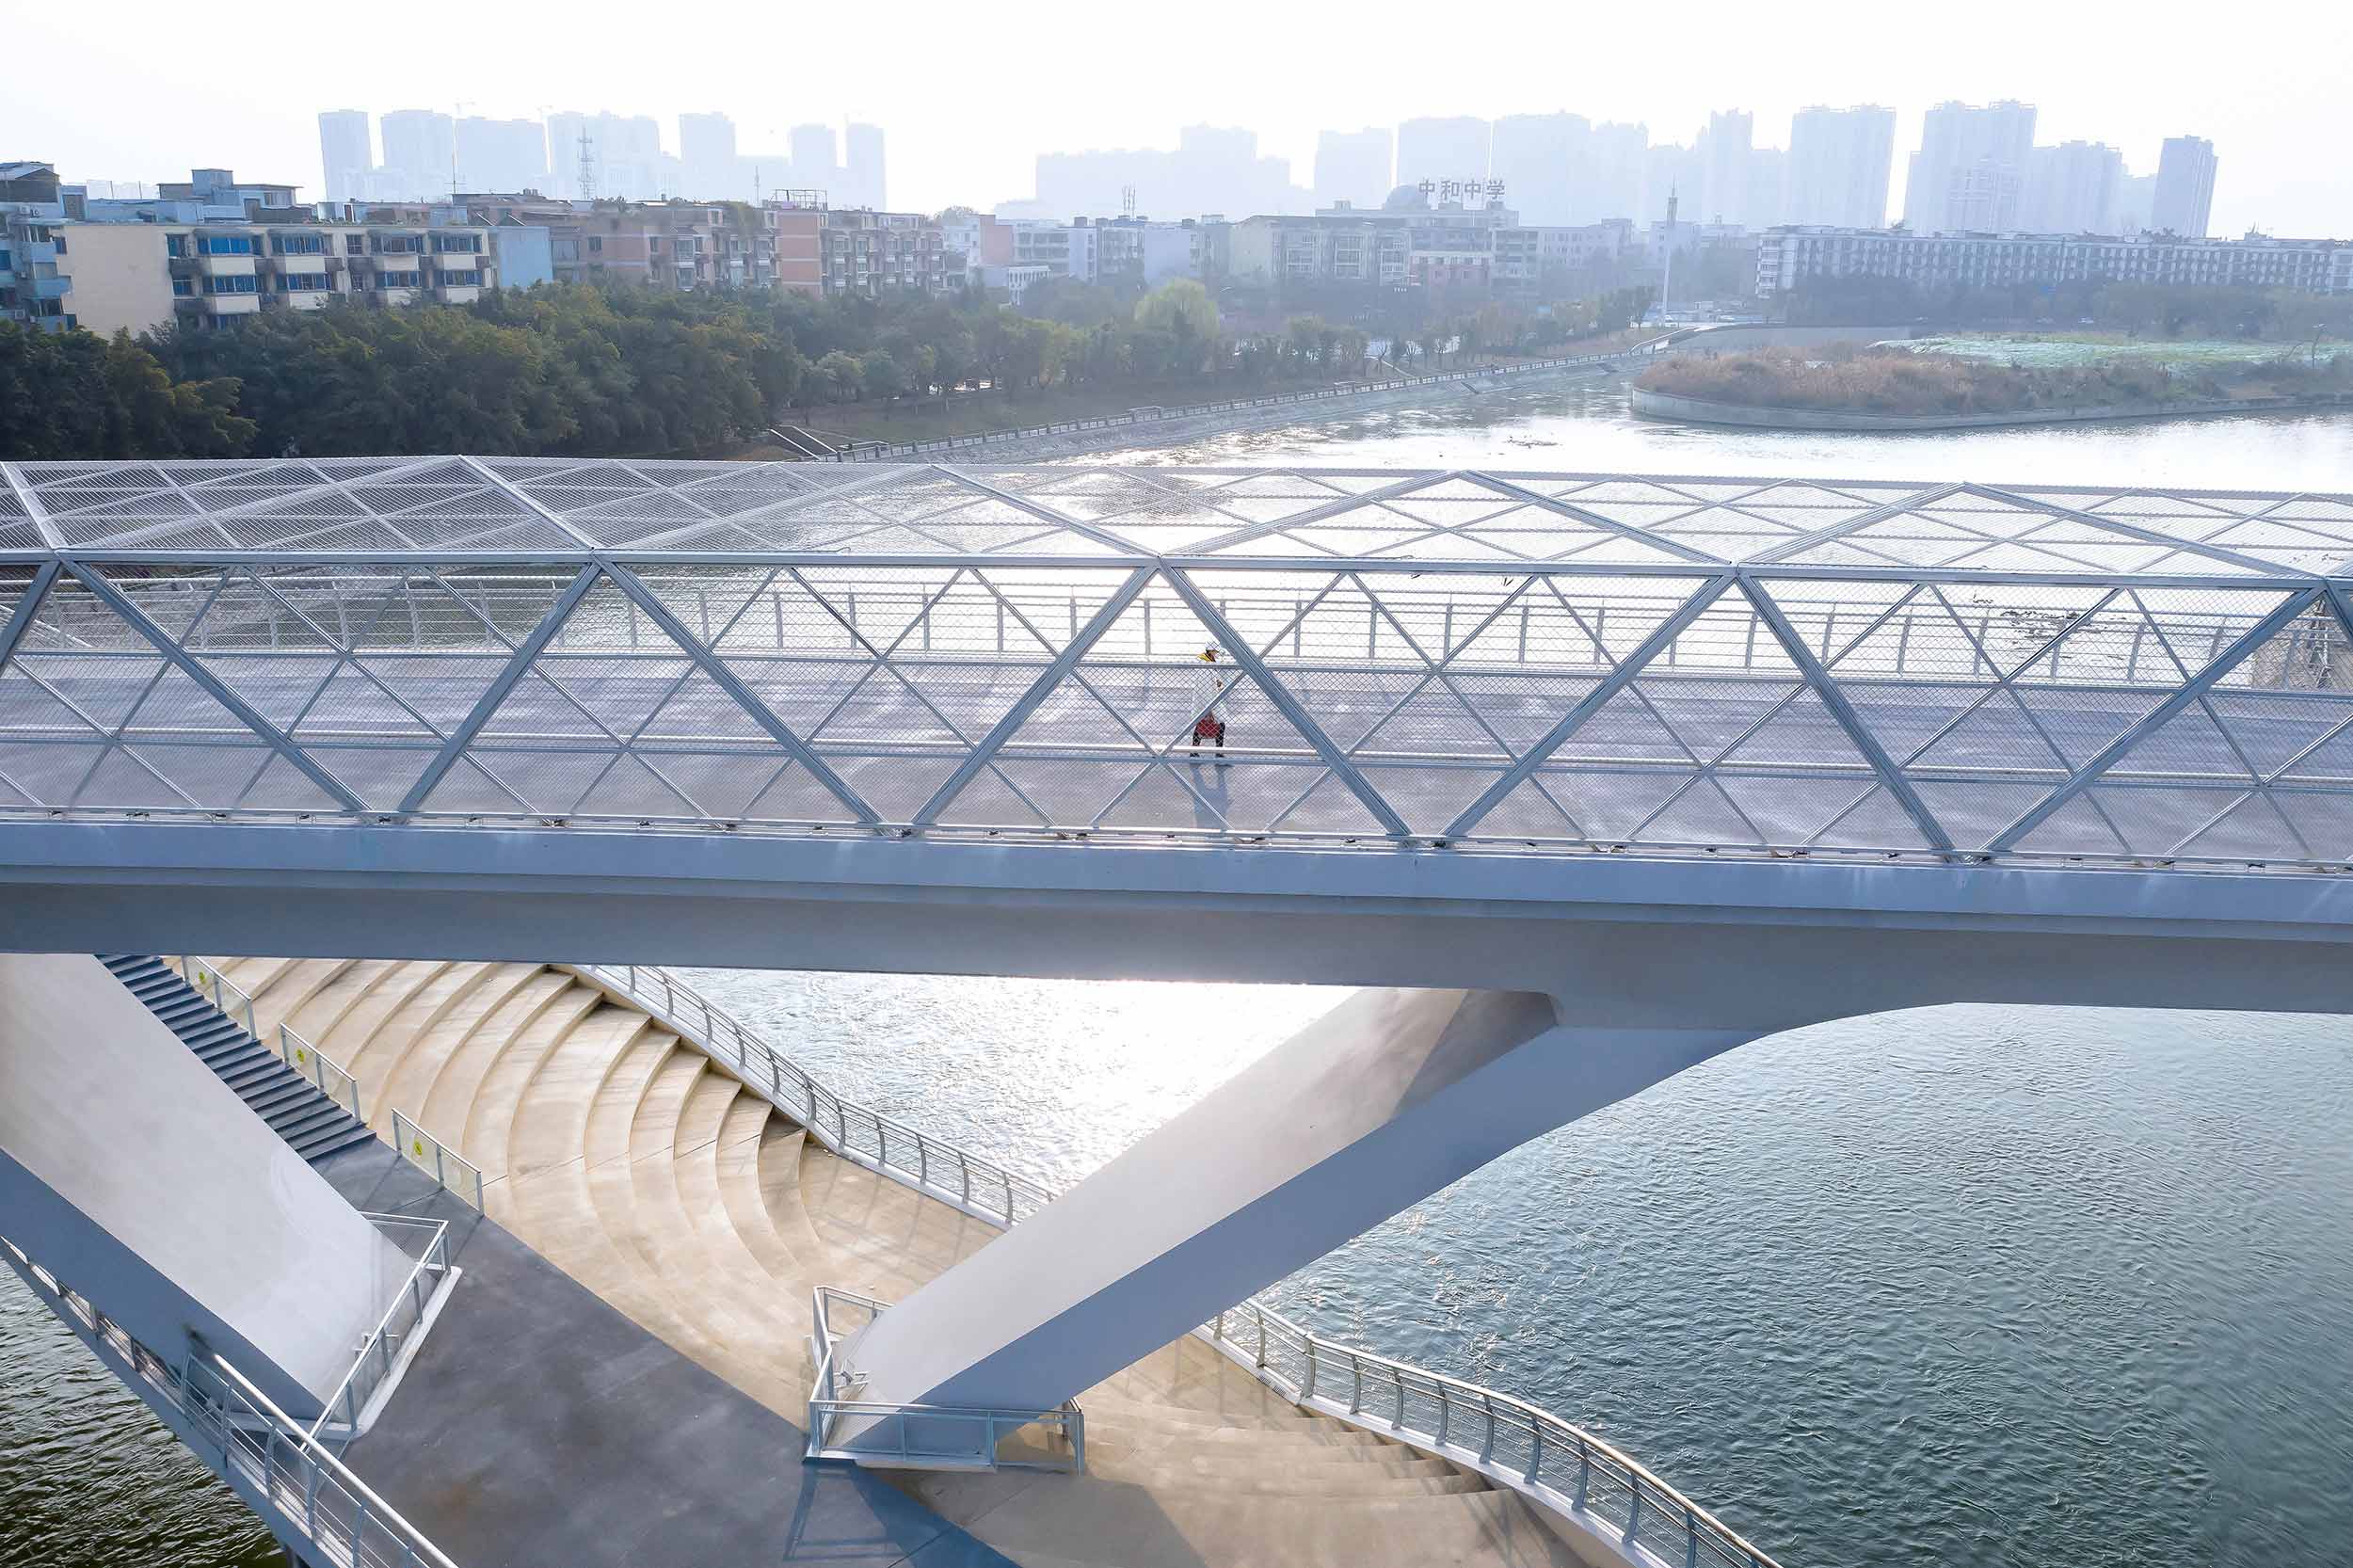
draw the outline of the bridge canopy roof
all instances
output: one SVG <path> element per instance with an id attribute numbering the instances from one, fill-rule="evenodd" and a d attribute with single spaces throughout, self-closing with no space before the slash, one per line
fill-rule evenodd
<path id="1" fill-rule="evenodd" d="M 1440 471 L 1058 466 L 979 468 L 438 457 L 0 466 L 0 822 L 134 816 L 368 826 L 502 825 L 1270 847 L 1892 858 L 1896 860 L 2353 870 L 2353 496 L 2115 488 Z"/>
<path id="2" fill-rule="evenodd" d="M 1343 562 L 1370 570 L 1542 567 L 1548 571 L 1638 572 L 1739 565 L 1785 572 L 1814 570 L 2299 578 L 2353 571 L 2353 495 L 1919 482 L 1454 471 L 1068 466 L 955 467 L 434 456 L 192 462 L 37 462 L 8 466 L 0 496 L 0 552 L 163 556 L 261 553 L 291 558 L 514 557 L 554 563 L 606 553 L 673 558 L 827 555 L 899 559 L 1019 558 Z"/>

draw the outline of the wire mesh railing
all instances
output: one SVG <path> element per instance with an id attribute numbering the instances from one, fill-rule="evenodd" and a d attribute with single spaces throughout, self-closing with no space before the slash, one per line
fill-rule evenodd
<path id="1" fill-rule="evenodd" d="M 868 1401 L 854 1397 L 859 1379 L 842 1368 L 838 1353 L 850 1334 L 888 1310 L 888 1303 L 835 1287 L 818 1286 L 812 1291 L 811 1354 L 815 1368 L 809 1400 L 806 1458 L 917 1467 L 1032 1469 L 1080 1472 L 1084 1470 L 1084 1417 L 1075 1400 L 1046 1410 Z"/>
<path id="2" fill-rule="evenodd" d="M 304 1429 L 221 1356 L 197 1344 L 187 1361 L 176 1369 L 7 1239 L 0 1238 L 0 1253 L 55 1313 L 211 1467 L 281 1535 L 303 1544 L 305 1560 L 328 1568 L 456 1568 L 450 1558 L 355 1476 L 322 1440 Z"/>
<path id="3" fill-rule="evenodd" d="M 1294 1401 L 1445 1458 L 1573 1514 L 1629 1546 L 1688 1568 L 1778 1568 L 1770 1557 L 1612 1445 L 1524 1400 L 1315 1335 L 1254 1299 L 1221 1314 L 1194 1334 Z M 1041 1209 L 1056 1193 L 997 1164 L 840 1098 L 678 976 L 652 966 L 560 965 L 560 968 L 618 994 L 661 1020 L 794 1118 L 824 1147 L 995 1225 L 1006 1226 Z M 829 1303 L 820 1290 L 812 1356 L 823 1358 Z M 884 1304 L 835 1290 L 835 1298 L 879 1311 Z"/>
<path id="4" fill-rule="evenodd" d="M 359 1435 L 376 1395 L 389 1384 L 405 1351 L 426 1329 L 440 1295 L 455 1275 L 447 1246 L 447 1222 L 374 1213 L 365 1216 L 382 1232 L 407 1232 L 412 1239 L 403 1252 L 413 1250 L 411 1267 L 379 1318 L 363 1337 L 351 1368 L 323 1402 L 321 1414 L 308 1431 L 316 1438 L 332 1426 L 337 1441 Z"/>
<path id="5" fill-rule="evenodd" d="M 479 1168 L 419 1126 L 404 1112 L 396 1109 L 391 1112 L 392 1142 L 402 1157 L 410 1164 L 433 1176 L 438 1186 L 463 1200 L 478 1211 L 485 1211 L 485 1177 Z"/>

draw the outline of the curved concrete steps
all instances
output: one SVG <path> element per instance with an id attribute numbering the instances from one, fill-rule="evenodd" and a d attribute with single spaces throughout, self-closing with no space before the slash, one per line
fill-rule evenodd
<path id="1" fill-rule="evenodd" d="M 808 1292 L 820 1283 L 898 1300 L 995 1238 L 995 1229 L 824 1150 L 794 1123 L 650 1017 L 564 972 L 528 964 L 445 964 L 253 959 L 223 969 L 256 999 L 257 1022 L 286 1018 L 359 1079 L 379 1130 L 397 1108 L 484 1170 L 492 1217 L 653 1335 L 798 1425 L 807 1420 Z M 1292 1405 L 1224 1356 L 1190 1337 L 1154 1352 L 1085 1394 L 1090 1474 L 889 1472 L 894 1483 L 1029 1568 L 1335 1568 L 1360 1564 L 1572 1565 L 1577 1560 L 1520 1498 L 1449 1464 Z"/>

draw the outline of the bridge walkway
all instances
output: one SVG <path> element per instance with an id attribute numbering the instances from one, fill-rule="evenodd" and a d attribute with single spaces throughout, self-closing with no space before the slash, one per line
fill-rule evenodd
<path id="1" fill-rule="evenodd" d="M 378 1120 L 398 1107 L 484 1171 L 488 1215 L 632 1320 L 788 1421 L 802 1423 L 811 1378 L 807 1302 L 818 1283 L 896 1301 L 996 1237 L 994 1228 L 822 1149 L 794 1124 L 650 1017 L 559 970 L 526 964 L 248 959 L 222 961 L 224 973 L 254 997 L 258 1028 L 287 1022 L 358 1077 Z M 1434 1563 L 1573 1567 L 1580 1560 L 1537 1508 L 1481 1477 L 1291 1404 L 1198 1340 L 1179 1339 L 1082 1395 L 1090 1473 L 901 1474 L 902 1489 L 992 1547 L 1040 1568 L 1222 1568 L 1227 1564 Z"/>

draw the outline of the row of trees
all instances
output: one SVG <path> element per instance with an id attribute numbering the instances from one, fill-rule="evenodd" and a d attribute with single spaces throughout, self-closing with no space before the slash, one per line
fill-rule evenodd
<path id="1" fill-rule="evenodd" d="M 1034 314 L 974 299 L 813 298 L 798 295 L 657 292 L 632 286 L 563 284 L 491 292 L 472 305 L 370 309 L 339 301 L 312 312 L 264 312 L 227 332 L 168 328 L 136 340 L 0 326 L 0 455 L 10 457 L 472 453 L 573 455 L 705 455 L 740 448 L 777 422 L 823 423 L 814 410 L 858 402 L 947 398 L 967 388 L 1017 398 L 1049 389 L 1169 403 L 1246 393 L 1280 384 L 1375 373 L 1374 336 L 1358 324 L 1303 313 L 1277 330 L 1231 333 L 1201 283 L 1178 279 L 1130 300 L 1078 284 L 1049 290 Z M 1385 353 L 1417 372 L 1494 352 L 1542 353 L 1578 334 L 1620 328 L 1648 302 L 1645 289 L 1543 311 L 1490 305 L 1392 337 Z"/>

